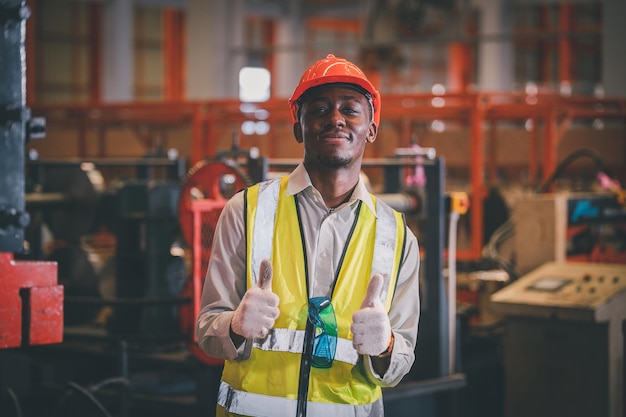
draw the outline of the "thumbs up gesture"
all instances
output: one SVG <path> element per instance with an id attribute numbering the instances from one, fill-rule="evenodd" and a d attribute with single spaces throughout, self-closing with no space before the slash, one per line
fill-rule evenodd
<path id="1" fill-rule="evenodd" d="M 269 260 L 265 259 L 261 261 L 259 279 L 257 283 L 245 293 L 239 305 L 235 311 L 231 323 L 231 327 L 233 332 L 247 339 L 254 338 L 264 338 L 273 327 L 276 319 L 279 315 L 279 297 L 271 291 L 271 287 L 273 270 Z"/>
<path id="2" fill-rule="evenodd" d="M 391 327 L 388 316 L 382 303 L 380 297 L 383 286 L 383 277 L 377 274 L 372 277 L 368 286 L 366 294 L 361 305 L 361 309 L 354 313 L 352 319 L 351 331 L 353 334 L 353 345 L 359 354 L 374 356 L 378 356 L 386 351 L 390 343 L 392 334 Z"/>

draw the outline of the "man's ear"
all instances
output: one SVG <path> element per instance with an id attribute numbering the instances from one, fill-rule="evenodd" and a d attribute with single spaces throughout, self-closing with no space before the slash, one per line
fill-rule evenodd
<path id="1" fill-rule="evenodd" d="M 295 138 L 298 143 L 303 143 L 303 141 L 302 130 L 299 122 L 293 124 L 293 133 Z"/>
<path id="2" fill-rule="evenodd" d="M 377 125 L 372 121 L 369 126 L 368 134 L 366 138 L 369 143 L 373 143 L 375 141 L 377 134 Z"/>

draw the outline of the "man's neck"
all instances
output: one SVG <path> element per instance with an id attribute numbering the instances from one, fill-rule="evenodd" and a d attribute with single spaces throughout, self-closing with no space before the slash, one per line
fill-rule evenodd
<path id="1" fill-rule="evenodd" d="M 334 208 L 348 201 L 359 179 L 359 172 L 355 173 L 348 169 L 340 169 L 310 170 L 307 167 L 307 171 L 314 187 L 319 191 L 323 198 L 325 203 L 328 208 Z"/>

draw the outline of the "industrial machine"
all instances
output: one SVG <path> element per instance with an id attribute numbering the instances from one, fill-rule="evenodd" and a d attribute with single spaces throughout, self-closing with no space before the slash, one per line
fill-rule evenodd
<path id="1" fill-rule="evenodd" d="M 24 22 L 30 12 L 23 1 L 2 1 L 0 5 L 0 22 L 4 35 L 0 44 L 0 56 L 4 64 L 0 67 L 0 77 L 3 81 L 0 91 L 0 194 L 0 298 L 2 305 L 0 312 L 0 348 L 17 347 L 23 345 L 53 343 L 62 341 L 62 310 L 63 288 L 57 285 L 55 263 L 14 262 L 14 252 L 21 253 L 24 249 L 24 231 L 30 220 L 29 213 L 25 210 L 24 151 L 26 141 L 44 136 L 45 130 L 45 120 L 31 118 L 30 111 L 25 105 L 25 92 L 23 88 L 24 60 Z"/>
<path id="2" fill-rule="evenodd" d="M 626 264 L 626 206 L 619 201 L 618 195 L 611 192 L 561 192 L 531 195 L 517 202 L 513 211 L 513 219 L 515 226 L 514 247 L 518 272 L 524 274 L 548 261 L 566 261 L 618 263 Z"/>
<path id="3" fill-rule="evenodd" d="M 26 106 L 23 86 L 24 66 L 24 21 L 28 18 L 29 10 L 23 1 L 1 1 L 0 6 L 0 24 L 3 34 L 0 44 L 0 54 L 3 64 L 0 68 L 0 77 L 3 81 L 0 90 L 0 300 L 0 348 L 61 342 L 62 336 L 63 312 L 62 308 L 63 288 L 57 285 L 56 264 L 52 262 L 17 262 L 13 254 L 24 252 L 24 231 L 31 219 L 25 208 L 24 151 L 26 141 L 43 136 L 45 132 L 45 121 L 31 118 L 30 111 Z"/>
<path id="4" fill-rule="evenodd" d="M 30 11 L 22 0 L 2 0 L 0 4 L 0 26 L 3 34 L 0 40 L 0 78 L 2 82 L 0 86 L 0 414 L 5 415 L 5 410 L 13 410 L 17 413 L 20 409 L 18 397 L 24 384 L 12 380 L 12 351 L 31 346 L 59 343 L 63 337 L 63 287 L 57 284 L 57 265 L 53 262 L 34 262 L 15 259 L 15 254 L 24 252 L 24 232 L 31 219 L 25 208 L 24 152 L 26 141 L 43 136 L 45 132 L 45 120 L 31 118 L 30 110 L 25 106 L 24 75 L 24 51 L 25 37 L 24 25 Z"/>
<path id="5" fill-rule="evenodd" d="M 506 318 L 506 333 L 504 339 L 504 356 L 506 417 L 547 416 L 590 417 L 622 417 L 624 412 L 624 377 L 626 370 L 624 363 L 624 324 L 626 320 L 626 264 L 615 264 L 561 261 L 545 263 L 493 295 L 491 301 L 493 310 Z"/>

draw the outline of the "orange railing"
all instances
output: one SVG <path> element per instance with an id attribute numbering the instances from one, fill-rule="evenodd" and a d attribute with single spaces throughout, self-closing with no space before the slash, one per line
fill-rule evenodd
<path id="1" fill-rule="evenodd" d="M 529 185 L 548 178 L 557 166 L 559 142 L 573 121 L 610 120 L 623 124 L 626 119 L 626 98 L 565 97 L 555 94 L 539 93 L 535 94 L 492 92 L 435 95 L 431 94 L 388 94 L 383 97 L 382 119 L 378 140 L 366 152 L 366 157 L 391 156 L 395 148 L 410 146 L 417 133 L 424 131 L 434 119 L 462 127 L 468 150 L 459 166 L 466 169 L 472 207 L 470 215 L 471 231 L 469 250 L 459 250 L 459 259 L 479 259 L 483 241 L 483 203 L 489 183 L 495 181 L 499 164 L 497 159 L 498 140 L 496 126 L 500 123 L 516 123 L 528 138 L 528 158 L 524 162 Z M 181 156 L 188 158 L 190 164 L 232 147 L 234 134 L 242 137 L 241 148 L 257 147 L 263 156 L 271 158 L 301 157 L 302 151 L 294 139 L 286 99 L 273 99 L 259 104 L 242 103 L 237 100 L 223 100 L 164 103 L 112 104 L 100 106 L 40 106 L 33 108 L 33 115 L 46 117 L 48 127 L 48 138 L 28 145 L 38 149 L 42 157 L 49 151 L 58 156 L 60 130 L 64 141 L 71 144 L 65 151 L 69 156 L 83 158 L 118 156 L 125 152 L 146 152 L 157 147 L 176 147 Z M 613 158 L 619 179 L 626 178 L 626 150 L 612 152 L 607 156 Z M 263 134 L 243 135 L 240 129 L 245 121 L 256 123 L 267 123 L 269 130 Z M 434 144 L 440 156 L 455 155 L 456 162 L 446 163 L 446 167 L 459 168 L 458 149 L 444 149 Z M 127 141 L 120 143 L 116 136 L 120 129 L 133 134 L 135 145 Z M 623 126 L 618 132 L 620 147 L 624 146 Z M 73 137 L 69 136 L 68 129 L 74 129 Z"/>

